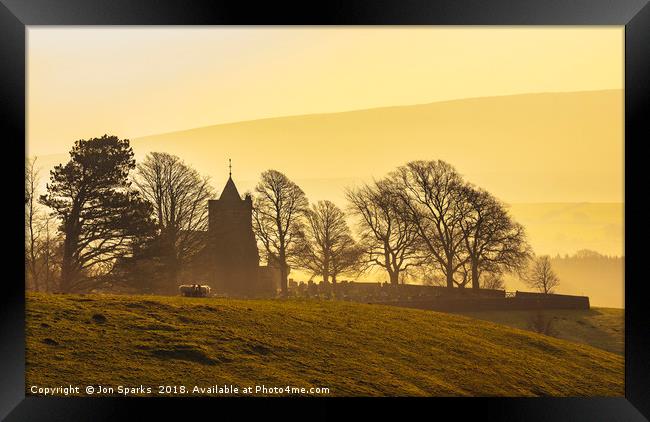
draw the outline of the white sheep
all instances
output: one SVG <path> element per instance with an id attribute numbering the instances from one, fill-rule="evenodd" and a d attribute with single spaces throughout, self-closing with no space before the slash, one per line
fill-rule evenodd
<path id="1" fill-rule="evenodd" d="M 206 297 L 210 294 L 211 288 L 207 285 L 192 284 L 190 285 L 185 284 L 179 286 L 179 290 L 182 295 L 188 297 Z"/>

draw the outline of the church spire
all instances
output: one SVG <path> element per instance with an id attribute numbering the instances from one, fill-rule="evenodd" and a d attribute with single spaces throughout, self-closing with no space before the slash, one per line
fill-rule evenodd
<path id="1" fill-rule="evenodd" d="M 237 200 L 241 201 L 241 198 L 232 178 L 232 163 L 230 158 L 229 161 L 229 178 L 220 196 L 219 200 L 227 200 L 231 201 L 233 200 Z"/>

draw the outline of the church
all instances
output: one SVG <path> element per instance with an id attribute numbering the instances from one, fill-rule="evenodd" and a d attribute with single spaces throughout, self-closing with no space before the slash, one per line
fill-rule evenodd
<path id="1" fill-rule="evenodd" d="M 229 177 L 218 199 L 208 200 L 208 229 L 192 232 L 198 242 L 197 251 L 184 266 L 176 277 L 167 277 L 164 269 L 160 265 L 160 250 L 155 247 L 148 249 L 134 249 L 132 256 L 118 258 L 113 271 L 114 276 L 124 284 L 123 280 L 136 280 L 145 277 L 149 284 L 146 291 L 163 292 L 167 294 L 178 294 L 178 285 L 189 284 L 208 284 L 213 294 L 231 297 L 273 297 L 281 286 L 281 277 L 279 268 L 272 266 L 260 266 L 260 257 L 252 224 L 253 200 L 249 193 L 242 198 L 238 191 L 230 172 Z"/>
<path id="2" fill-rule="evenodd" d="M 209 221 L 203 258 L 206 281 L 217 294 L 239 297 L 267 296 L 275 294 L 276 290 L 280 285 L 280 277 L 279 270 L 273 267 L 259 265 L 260 258 L 255 237 L 252 226 L 252 214 L 253 206 L 250 194 L 242 198 L 235 185 L 230 171 L 229 177 L 219 199 L 208 201 Z"/>

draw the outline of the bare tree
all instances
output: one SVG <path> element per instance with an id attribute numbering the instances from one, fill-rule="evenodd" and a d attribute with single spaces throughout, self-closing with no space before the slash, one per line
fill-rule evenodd
<path id="1" fill-rule="evenodd" d="M 25 252 L 26 274 L 26 288 L 40 291 L 52 291 L 59 271 L 60 260 L 59 255 L 61 243 L 61 239 L 54 234 L 55 230 L 52 225 L 58 223 L 38 201 L 38 187 L 40 183 L 40 169 L 36 166 L 37 158 L 26 159 L 25 188 Z"/>
<path id="2" fill-rule="evenodd" d="M 396 205 L 397 201 L 385 180 L 369 184 L 357 189 L 347 189 L 346 194 L 352 212 L 359 220 L 360 245 L 364 248 L 369 264 L 381 267 L 387 272 L 391 284 L 397 285 L 400 279 L 400 275 L 411 267 L 421 265 L 423 258 L 420 249 L 417 227 L 408 219 L 402 218 Z"/>
<path id="3" fill-rule="evenodd" d="M 41 225 L 39 224 L 40 214 L 40 209 L 37 197 L 37 189 L 40 182 L 39 170 L 36 166 L 37 157 L 26 160 L 25 175 L 25 202 L 26 256 L 27 282 L 29 287 L 30 280 L 34 290 L 40 290 L 39 270 L 37 265 L 38 249 L 37 243 L 41 230 Z"/>
<path id="4" fill-rule="evenodd" d="M 274 170 L 267 170 L 261 174 L 261 181 L 256 185 L 253 206 L 253 229 L 258 240 L 265 250 L 270 264 L 276 264 L 280 270 L 282 295 L 286 296 L 288 289 L 288 274 L 290 270 L 288 263 L 293 256 L 295 243 L 301 232 L 303 215 L 308 206 L 308 201 L 302 189 L 281 172 Z"/>
<path id="5" fill-rule="evenodd" d="M 471 268 L 470 264 L 468 260 L 464 260 L 462 264 L 458 268 L 453 280 L 457 287 L 461 288 L 465 288 L 471 280 Z M 464 253 L 464 249 L 463 252 Z"/>
<path id="6" fill-rule="evenodd" d="M 446 278 L 438 268 L 437 263 L 425 262 L 422 266 L 414 267 L 412 271 L 415 277 L 421 280 L 423 285 L 441 287 L 446 287 Z"/>
<path id="7" fill-rule="evenodd" d="M 554 290 L 560 283 L 559 277 L 555 273 L 552 268 L 550 258 L 549 256 L 541 256 L 534 260 L 530 269 L 524 280 L 529 286 L 536 289 L 542 293 L 546 294 L 550 294 L 554 292 Z"/>
<path id="8" fill-rule="evenodd" d="M 38 246 L 38 261 L 40 269 L 40 276 L 43 283 L 44 290 L 49 292 L 57 290 L 57 280 L 59 279 L 62 260 L 63 238 L 56 233 L 56 226 L 58 223 L 51 215 L 46 213 L 43 218 L 43 229 L 39 237 Z"/>
<path id="9" fill-rule="evenodd" d="M 457 202 L 458 214 L 463 216 L 459 221 L 465 246 L 464 251 L 468 255 L 469 273 L 473 289 L 479 289 L 481 273 L 485 271 L 494 273 L 509 272 L 518 272 L 522 270 L 530 258 L 530 248 L 526 242 L 524 228 L 512 220 L 506 210 L 505 206 L 485 190 L 475 188 L 466 184 L 462 189 L 462 195 Z"/>
<path id="10" fill-rule="evenodd" d="M 152 204 L 158 230 L 158 240 L 163 251 L 166 270 L 171 288 L 175 289 L 178 275 L 184 267 L 200 250 L 204 243 L 203 233 L 208 229 L 208 200 L 215 195 L 208 178 L 200 176 L 198 172 L 184 163 L 179 157 L 165 153 L 151 152 L 137 167 L 134 183 L 139 189 L 143 197 Z"/>
<path id="11" fill-rule="evenodd" d="M 338 275 L 358 269 L 363 249 L 358 246 L 352 237 L 343 212 L 336 205 L 329 201 L 320 201 L 306 212 L 307 223 L 300 242 L 296 259 L 297 266 L 310 272 L 314 275 L 321 275 L 326 283 L 331 279 L 335 285 Z"/>
<path id="12" fill-rule="evenodd" d="M 439 161 L 414 161 L 400 167 L 389 176 L 391 188 L 394 196 L 399 199 L 400 212 L 403 218 L 411 222 L 417 229 L 423 251 L 430 256 L 432 261 L 444 275 L 447 288 L 453 288 L 454 284 L 463 285 L 463 281 L 457 281 L 454 277 L 458 271 L 470 259 L 462 252 L 465 245 L 463 232 L 460 224 L 463 216 L 457 203 L 462 200 L 463 179 L 447 162 Z"/>
<path id="13" fill-rule="evenodd" d="M 486 289 L 501 290 L 505 290 L 505 283 L 503 278 L 503 274 L 498 272 L 487 272 L 482 274 L 481 279 L 481 288 Z"/>

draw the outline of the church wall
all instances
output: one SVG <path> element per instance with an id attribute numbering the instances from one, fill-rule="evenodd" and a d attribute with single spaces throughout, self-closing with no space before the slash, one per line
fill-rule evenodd
<path id="1" fill-rule="evenodd" d="M 259 255 L 254 234 L 252 230 L 252 200 L 248 197 L 243 200 L 217 200 L 209 201 L 209 245 L 213 268 L 211 281 L 218 292 L 236 295 L 250 296 L 261 292 L 259 266 Z"/>

